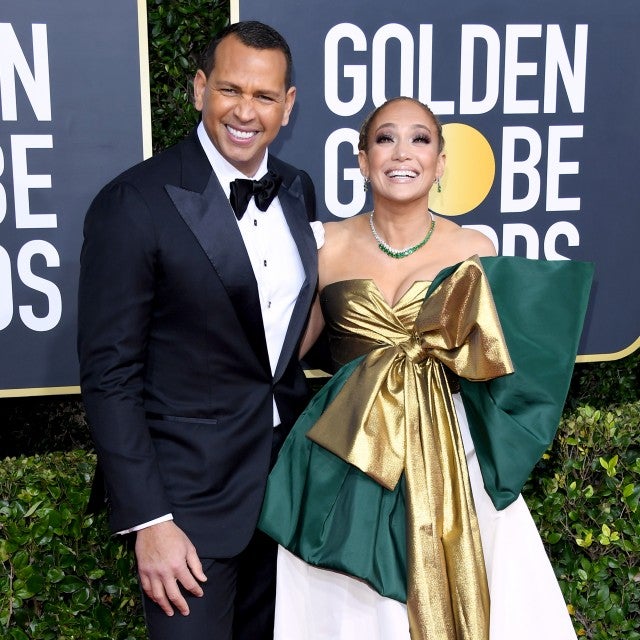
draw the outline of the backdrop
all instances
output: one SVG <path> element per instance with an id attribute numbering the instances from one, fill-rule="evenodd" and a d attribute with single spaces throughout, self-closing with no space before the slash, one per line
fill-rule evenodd
<path id="1" fill-rule="evenodd" d="M 150 140 L 145 2 L 133 0 L 66 0 L 54 3 L 31 0 L 2 0 L 0 11 L 0 396 L 76 392 L 79 379 L 76 352 L 76 295 L 83 217 L 90 202 L 101 186 L 125 168 L 143 159 L 150 148 Z"/>
<path id="2" fill-rule="evenodd" d="M 257 18 L 274 25 L 288 38 L 293 50 L 298 99 L 291 122 L 272 147 L 276 154 L 308 170 L 317 184 L 321 219 L 336 220 L 369 209 L 356 162 L 357 131 L 365 115 L 388 97 L 409 94 L 429 103 L 445 124 L 448 162 L 441 196 L 431 199 L 434 210 L 464 225 L 478 226 L 493 239 L 501 255 L 594 261 L 596 279 L 580 351 L 580 360 L 616 359 L 640 346 L 640 258 L 636 246 L 640 186 L 636 110 L 640 102 L 640 82 L 636 69 L 640 50 L 634 27 L 640 23 L 640 5 L 633 0 L 621 0 L 606 6 L 593 0 L 540 1 L 527 4 L 501 0 L 450 0 L 445 4 L 422 0 L 391 4 L 375 0 L 305 2 L 293 0 L 234 0 L 231 20 Z M 3 0 L 0 16 L 0 396 L 77 392 L 76 327 L 76 294 L 82 222 L 90 200 L 107 180 L 150 154 L 145 0 L 70 0 L 52 5 L 34 0 Z"/>
<path id="3" fill-rule="evenodd" d="M 621 0 L 607 4 L 593 0 L 539 0 L 533 4 L 504 0 L 447 0 L 408 0 L 392 3 L 380 0 L 305 2 L 301 0 L 242 0 L 232 3 L 232 19 L 258 19 L 277 27 L 292 47 L 298 96 L 293 119 L 272 150 L 309 171 L 317 186 L 322 219 L 331 221 L 370 209 L 357 166 L 357 131 L 365 115 L 388 98 L 399 95 L 414 96 L 429 104 L 445 124 L 447 163 L 441 194 L 430 199 L 433 209 L 463 225 L 478 226 L 494 240 L 500 254 L 536 258 L 586 260 L 596 263 L 595 283 L 578 360 L 614 359 L 629 354 L 640 345 L 640 254 L 638 250 L 640 194 L 637 112 L 640 105 L 640 81 L 638 76 L 640 5 L 636 0 Z"/>

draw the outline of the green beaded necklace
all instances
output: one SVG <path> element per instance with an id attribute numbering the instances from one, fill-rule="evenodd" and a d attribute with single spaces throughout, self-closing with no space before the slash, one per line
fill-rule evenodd
<path id="1" fill-rule="evenodd" d="M 429 209 L 429 213 L 431 217 L 431 224 L 424 239 L 416 245 L 399 250 L 394 249 L 390 246 L 380 237 L 375 228 L 373 220 L 374 211 L 370 212 L 369 222 L 372 233 L 378 244 L 379 249 L 392 258 L 399 259 L 409 256 L 425 245 L 429 240 L 435 228 L 436 221 L 431 211 Z"/>

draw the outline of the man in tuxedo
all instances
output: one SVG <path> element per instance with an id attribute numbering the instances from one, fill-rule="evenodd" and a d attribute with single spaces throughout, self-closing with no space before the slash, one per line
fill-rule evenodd
<path id="1" fill-rule="evenodd" d="M 316 244 L 308 221 L 315 216 L 315 193 L 308 175 L 268 154 L 268 146 L 289 118 L 297 90 L 291 85 L 291 54 L 285 41 L 272 27 L 254 21 L 227 26 L 207 47 L 194 80 L 195 105 L 203 117 L 195 131 L 177 145 L 123 173 L 100 191 L 85 220 L 79 292 L 79 348 L 82 392 L 106 488 L 110 525 L 117 534 L 135 532 L 135 550 L 148 629 L 153 640 L 173 640 L 206 638 L 256 640 L 272 637 L 276 546 L 255 528 L 269 470 L 277 450 L 306 402 L 308 389 L 298 361 L 298 349 L 317 281 Z"/>

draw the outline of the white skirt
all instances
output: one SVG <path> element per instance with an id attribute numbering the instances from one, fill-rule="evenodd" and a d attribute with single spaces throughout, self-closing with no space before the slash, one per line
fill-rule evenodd
<path id="1" fill-rule="evenodd" d="M 497 512 L 484 488 L 481 474 L 460 396 L 453 395 L 466 454 L 470 481 L 479 523 L 491 601 L 490 622 L 490 640 L 575 640 L 576 636 L 561 592 L 538 532 L 522 496 L 504 510 Z M 406 605 L 382 596 L 362 581 L 340 573 L 311 566 L 280 546 L 278 557 L 278 573 L 274 640 L 410 640 Z"/>

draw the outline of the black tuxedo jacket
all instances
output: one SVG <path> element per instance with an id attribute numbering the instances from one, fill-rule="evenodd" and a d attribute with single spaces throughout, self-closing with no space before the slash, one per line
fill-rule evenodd
<path id="1" fill-rule="evenodd" d="M 313 186 L 307 174 L 270 156 L 269 166 L 284 177 L 278 196 L 305 269 L 305 280 L 291 319 L 275 374 L 271 374 L 255 278 L 234 214 L 194 132 L 181 143 L 123 173 L 98 194 L 86 215 L 79 290 L 79 352 L 83 398 L 106 484 L 111 527 L 116 532 L 170 513 L 196 546 L 200 557 L 227 557 L 241 552 L 254 531 L 264 492 L 272 441 L 272 399 L 275 394 L 283 425 L 290 427 L 307 401 L 307 387 L 298 360 L 299 342 L 317 284 L 317 249 L 308 219 L 316 214 Z"/>

